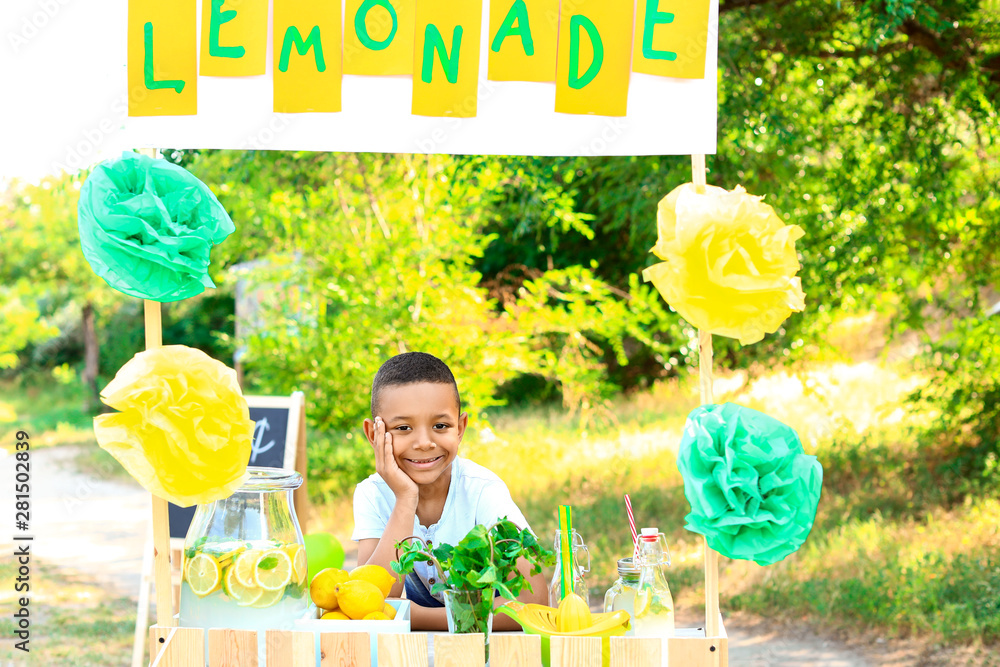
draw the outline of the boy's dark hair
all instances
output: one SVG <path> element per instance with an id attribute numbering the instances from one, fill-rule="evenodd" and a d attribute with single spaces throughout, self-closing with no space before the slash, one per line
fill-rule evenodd
<path id="1" fill-rule="evenodd" d="M 382 390 L 388 387 L 422 382 L 448 384 L 454 388 L 459 414 L 461 414 L 461 400 L 454 375 L 445 363 L 433 355 L 421 352 L 407 352 L 395 356 L 385 361 L 374 377 L 371 394 L 371 409 L 373 419 L 378 413 L 379 402 Z"/>

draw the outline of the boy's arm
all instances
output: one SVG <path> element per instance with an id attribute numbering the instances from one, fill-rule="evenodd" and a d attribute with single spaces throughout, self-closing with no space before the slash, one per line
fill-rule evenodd
<path id="1" fill-rule="evenodd" d="M 530 575 L 531 564 L 522 558 L 518 563 L 517 569 L 527 578 L 531 585 L 531 592 L 526 587 L 516 599 L 522 603 L 531 603 L 543 605 L 548 605 L 547 582 L 543 573 Z M 513 631 L 520 630 L 521 626 L 513 619 L 504 614 L 494 613 L 493 622 L 493 629 L 499 631 Z M 502 596 L 494 599 L 494 609 L 507 602 Z"/>
<path id="2" fill-rule="evenodd" d="M 411 629 L 416 630 L 447 631 L 448 627 L 446 609 L 442 608 L 429 608 L 411 603 Z M 526 589 L 518 596 L 518 601 L 525 603 L 547 604 L 548 597 L 546 580 L 543 574 L 528 576 L 531 567 L 528 562 L 521 560 L 518 565 L 518 569 L 529 579 L 533 592 Z M 514 631 L 521 630 L 521 626 L 511 618 L 504 614 L 494 613 L 492 629 L 496 631 Z M 507 601 L 504 597 L 495 597 L 494 602 L 494 609 Z"/>
<path id="3" fill-rule="evenodd" d="M 392 435 L 386 431 L 385 422 L 377 415 L 374 420 L 365 420 L 364 425 L 365 434 L 374 450 L 376 471 L 394 493 L 395 501 L 391 514 L 380 539 L 363 539 L 359 541 L 358 564 L 377 564 L 394 574 L 390 564 L 396 559 L 395 544 L 412 535 L 418 500 L 417 486 L 396 464 L 392 446 Z M 400 576 L 390 591 L 390 597 L 402 596 L 403 582 Z"/>
<path id="4" fill-rule="evenodd" d="M 424 607 L 411 602 L 411 629 L 415 630 L 448 631 L 448 625 L 446 613 L 446 609 L 442 607 L 434 608 Z"/>
<path id="5" fill-rule="evenodd" d="M 377 564 L 398 578 L 390 592 L 389 597 L 401 597 L 403 589 L 403 579 L 392 570 L 391 562 L 396 560 L 395 544 L 412 535 L 416 506 L 415 501 L 412 505 L 400 501 L 398 497 L 381 538 L 360 539 L 358 547 L 358 565 Z"/>

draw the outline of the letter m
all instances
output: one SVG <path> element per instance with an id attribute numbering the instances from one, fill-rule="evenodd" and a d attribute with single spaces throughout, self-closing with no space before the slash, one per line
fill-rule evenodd
<path id="1" fill-rule="evenodd" d="M 301 34 L 296 26 L 290 26 L 286 31 L 283 41 L 279 62 L 279 71 L 287 73 L 291 49 L 293 45 L 300 56 L 305 56 L 310 49 L 314 50 L 315 61 L 318 73 L 326 70 L 319 26 L 314 26 L 305 40 L 303 40 Z"/>

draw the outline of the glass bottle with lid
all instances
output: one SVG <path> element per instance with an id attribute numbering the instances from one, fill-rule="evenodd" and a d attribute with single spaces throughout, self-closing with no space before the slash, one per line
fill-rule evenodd
<path id="1" fill-rule="evenodd" d="M 302 484 L 301 474 L 293 471 L 273 468 L 249 467 L 247 481 L 229 497 L 198 506 L 184 542 L 179 624 L 184 627 L 250 629 L 257 630 L 290 628 L 295 620 L 303 617 L 309 605 L 305 547 L 292 500 L 292 492 Z"/>
<path id="2" fill-rule="evenodd" d="M 574 576 L 573 591 L 585 600 L 589 607 L 589 600 L 588 589 L 584 580 L 584 575 L 590 571 L 590 559 L 589 550 L 584 542 L 582 537 L 576 530 L 572 530 L 570 539 L 572 563 L 571 567 Z M 558 607 L 562 599 L 562 574 L 560 569 L 557 565 L 549 586 L 549 606 Z M 562 530 L 555 530 L 554 551 L 556 558 L 556 563 L 560 563 Z M 581 563 L 582 555 L 586 555 L 586 566 Z"/>
<path id="3" fill-rule="evenodd" d="M 611 612 L 621 610 L 629 611 L 630 617 L 635 615 L 634 607 L 635 595 L 638 588 L 640 572 L 632 557 L 618 559 L 617 566 L 619 577 L 607 591 L 604 600 L 604 612 Z M 631 637 L 634 633 L 634 627 L 630 624 L 629 629 L 625 634 Z"/>
<path id="4" fill-rule="evenodd" d="M 640 572 L 635 596 L 633 620 L 634 634 L 638 637 L 668 637 L 674 635 L 675 628 L 673 599 L 663 569 L 664 565 L 669 566 L 670 562 L 665 536 L 654 527 L 642 529 L 639 539 L 639 547 L 636 562 Z"/>

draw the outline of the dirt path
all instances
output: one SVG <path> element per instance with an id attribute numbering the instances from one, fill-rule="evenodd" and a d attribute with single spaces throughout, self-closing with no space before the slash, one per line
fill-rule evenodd
<path id="1" fill-rule="evenodd" d="M 136 483 L 119 481 L 110 475 L 82 475 L 76 471 L 73 460 L 79 450 L 72 447 L 56 447 L 31 451 L 31 513 L 32 555 L 63 570 L 89 575 L 110 586 L 119 594 L 137 597 L 142 559 L 142 551 L 151 512 L 150 497 Z M 10 458 L 5 456 L 0 474 L 0 489 L 14 489 L 14 467 Z M 0 548 L 7 554 L 13 533 L 6 531 L 0 535 Z"/>
<path id="2" fill-rule="evenodd" d="M 100 475 L 83 475 L 76 471 L 73 461 L 77 451 L 69 446 L 32 451 L 32 516 L 33 552 L 37 558 L 60 568 L 92 577 L 108 585 L 115 593 L 137 598 L 141 579 L 141 566 L 150 509 L 149 495 L 136 484 Z M 861 651 L 801 629 L 776 631 L 757 621 L 737 617 L 727 618 L 730 662 L 732 666 L 763 667 L 863 667 L 879 663 L 868 660 Z M 13 464 L 8 456 L 0 467 L 0 489 L 13 489 Z M 11 532 L 0 535 L 0 549 L 9 554 L 12 547 Z M 697 625 L 698 619 L 680 618 L 678 623 Z"/>

